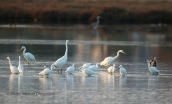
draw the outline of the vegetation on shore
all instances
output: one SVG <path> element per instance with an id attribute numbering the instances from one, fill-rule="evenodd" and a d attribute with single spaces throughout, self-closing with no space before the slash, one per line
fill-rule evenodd
<path id="1" fill-rule="evenodd" d="M 136 0 L 130 0 L 128 1 L 124 0 L 118 1 L 120 0 L 106 0 L 108 1 L 102 0 L 50 0 L 52 1 L 46 0 L 36 0 L 38 1 L 32 0 L 1 0 L 0 3 L 0 22 L 27 22 L 31 23 L 35 22 L 48 23 L 86 23 L 84 24 L 92 23 L 96 18 L 99 14 L 102 18 L 100 20 L 102 24 L 124 23 L 160 23 L 171 24 L 172 22 L 172 12 L 171 1 L 167 1 L 161 0 L 155 2 L 151 0 L 140 1 Z"/>

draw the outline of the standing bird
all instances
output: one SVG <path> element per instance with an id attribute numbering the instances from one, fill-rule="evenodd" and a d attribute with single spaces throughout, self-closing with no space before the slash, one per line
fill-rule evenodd
<path id="1" fill-rule="evenodd" d="M 51 69 L 49 69 L 45 66 L 44 65 L 44 70 L 39 73 L 40 75 L 47 76 L 51 74 L 53 70 L 54 64 L 52 64 L 51 67 Z"/>
<path id="2" fill-rule="evenodd" d="M 121 64 L 117 70 L 120 69 L 120 74 L 122 75 L 126 75 L 127 73 L 125 67 L 124 69 L 122 65 Z"/>
<path id="3" fill-rule="evenodd" d="M 148 68 L 152 75 L 153 74 L 158 74 L 159 73 L 159 69 L 158 71 L 157 68 L 153 66 L 151 68 L 150 65 L 150 61 L 149 60 L 145 61 L 148 63 Z"/>
<path id="4" fill-rule="evenodd" d="M 88 68 L 86 68 L 82 70 L 82 73 L 87 75 L 90 76 L 93 74 L 95 74 L 95 72 Z"/>
<path id="5" fill-rule="evenodd" d="M 68 67 L 66 71 L 64 71 L 70 74 L 72 74 L 72 73 L 75 69 L 75 64 L 71 65 L 73 66 Z"/>
<path id="6" fill-rule="evenodd" d="M 12 65 L 10 58 L 10 57 L 5 58 L 9 60 L 10 69 L 12 74 L 19 74 L 20 73 L 17 67 Z"/>
<path id="7" fill-rule="evenodd" d="M 66 40 L 66 48 L 65 55 L 58 59 L 54 64 L 57 69 L 58 67 L 58 72 L 60 68 L 62 72 L 62 69 L 63 65 L 67 62 L 68 56 L 68 42 L 72 42 L 73 41 Z"/>
<path id="8" fill-rule="evenodd" d="M 23 73 L 24 69 L 25 68 L 21 65 L 20 56 L 19 57 L 19 62 L 18 69 L 20 73 Z"/>
<path id="9" fill-rule="evenodd" d="M 106 57 L 100 64 L 100 66 L 106 66 L 106 70 L 107 72 L 107 68 L 110 66 L 112 66 L 112 64 L 119 56 L 119 54 L 120 52 L 126 54 L 123 50 L 120 50 L 116 53 L 118 54 L 114 57 L 109 56 L 111 57 Z"/>
<path id="10" fill-rule="evenodd" d="M 108 73 L 114 73 L 116 65 L 114 63 L 113 66 L 111 66 L 107 69 Z"/>
<path id="11" fill-rule="evenodd" d="M 30 52 L 25 53 L 26 51 L 26 47 L 24 46 L 23 45 L 19 51 L 19 53 L 22 49 L 23 51 L 23 55 L 24 57 L 28 62 L 28 67 L 30 62 L 31 65 L 31 62 L 36 62 L 36 60 L 33 54 L 29 53 Z M 25 50 L 23 50 L 23 49 L 24 49 Z"/>
<path id="12" fill-rule="evenodd" d="M 96 65 L 93 65 L 89 67 L 87 67 L 93 71 L 96 71 L 97 70 L 99 65 L 101 64 L 97 63 Z"/>
<path id="13" fill-rule="evenodd" d="M 96 22 L 91 25 L 91 27 L 95 27 L 96 28 L 99 24 L 99 18 L 101 18 L 101 16 L 97 16 L 97 22 Z"/>
<path id="14" fill-rule="evenodd" d="M 86 63 L 82 65 L 78 70 L 78 72 L 81 71 L 81 73 L 83 69 L 86 68 L 90 67 L 92 64 L 90 63 Z"/>

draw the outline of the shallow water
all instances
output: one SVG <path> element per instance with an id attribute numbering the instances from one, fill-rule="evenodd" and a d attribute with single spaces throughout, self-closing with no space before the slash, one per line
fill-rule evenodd
<path id="1" fill-rule="evenodd" d="M 91 30 L 87 28 L 87 26 L 80 25 L 68 26 L 34 25 L 16 25 L 16 27 L 9 27 L 6 25 L 0 25 L 0 66 L 0 80 L 1 84 L 0 99 L 1 104 L 6 104 L 10 103 L 19 104 L 24 103 L 28 104 L 35 103 L 40 103 L 44 104 L 51 103 L 58 103 L 73 104 L 82 102 L 83 104 L 96 103 L 104 104 L 125 103 L 134 103 L 138 104 L 153 103 L 159 104 L 172 102 L 171 98 L 172 92 L 172 81 L 171 83 L 172 75 L 171 66 L 172 60 L 172 44 L 171 26 L 165 25 L 161 27 L 154 25 L 132 25 L 110 26 L 101 26 L 96 30 Z M 89 77 L 76 70 L 83 64 L 88 62 L 95 64 L 102 61 L 106 56 L 115 56 L 118 50 L 122 49 L 128 55 L 121 54 L 115 61 L 116 66 L 122 65 L 127 71 L 127 76 L 121 76 L 117 70 L 114 74 L 109 74 L 105 72 L 105 67 L 100 67 L 95 74 Z M 54 69 L 52 74 L 48 77 L 41 77 L 38 73 L 43 70 L 44 65 L 48 67 L 59 58 L 64 55 L 65 49 L 65 39 L 73 40 L 68 46 L 69 50 L 67 63 L 64 65 L 62 73 L 58 73 L 57 69 Z M 10 57 L 13 65 L 18 66 L 18 56 L 21 56 L 22 65 L 26 68 L 23 74 L 11 74 L 8 61 L 4 59 L 8 56 Z M 145 64 L 145 60 L 151 60 L 154 56 L 158 57 L 158 64 L 157 68 L 160 72 L 159 75 L 150 75 L 147 64 Z M 23 57 L 22 52 L 18 52 L 23 45 L 26 46 L 28 52 L 31 52 L 35 57 L 37 61 L 29 67 L 27 62 Z M 74 63 L 75 63 L 77 69 L 71 74 L 66 74 L 65 70 Z"/>

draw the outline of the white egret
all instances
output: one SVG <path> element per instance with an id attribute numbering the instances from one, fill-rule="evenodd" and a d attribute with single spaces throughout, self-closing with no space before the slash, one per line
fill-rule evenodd
<path id="1" fill-rule="evenodd" d="M 120 74 L 122 75 L 126 75 L 127 73 L 125 67 L 124 69 L 122 65 L 121 64 L 117 70 L 120 69 Z"/>
<path id="2" fill-rule="evenodd" d="M 151 68 L 150 65 L 150 61 L 149 60 L 145 61 L 148 63 L 148 68 L 152 75 L 153 74 L 158 74 L 159 73 L 159 69 L 158 71 L 157 68 L 152 66 Z"/>
<path id="3" fill-rule="evenodd" d="M 86 68 L 82 70 L 82 73 L 87 75 L 90 76 L 93 74 L 95 74 L 95 72 L 88 68 Z"/>
<path id="4" fill-rule="evenodd" d="M 45 66 L 44 65 L 44 70 L 39 73 L 40 75 L 47 76 L 51 74 L 53 70 L 54 64 L 52 64 L 51 67 L 51 69 L 49 69 Z"/>
<path id="5" fill-rule="evenodd" d="M 73 41 L 66 40 L 66 48 L 65 55 L 58 59 L 54 64 L 57 69 L 58 66 L 58 72 L 60 68 L 62 72 L 62 69 L 63 65 L 67 62 L 68 56 L 68 42 L 72 42 Z"/>
<path id="6" fill-rule="evenodd" d="M 96 71 L 97 70 L 99 65 L 101 64 L 97 63 L 96 65 L 93 65 L 89 67 L 87 67 L 93 71 Z"/>
<path id="7" fill-rule="evenodd" d="M 68 67 L 66 71 L 64 71 L 70 74 L 72 74 L 72 73 L 75 69 L 75 64 L 71 65 L 73 66 Z"/>
<path id="8" fill-rule="evenodd" d="M 20 55 L 19 58 L 19 62 L 18 69 L 20 73 L 23 73 L 24 69 L 24 68 L 21 64 Z"/>
<path id="9" fill-rule="evenodd" d="M 113 66 L 111 66 L 107 69 L 108 73 L 114 73 L 116 65 L 114 63 Z"/>
<path id="10" fill-rule="evenodd" d="M 106 57 L 100 64 L 100 66 L 106 66 L 106 70 L 107 72 L 107 68 L 110 66 L 112 66 L 112 64 L 119 56 L 119 54 L 120 52 L 126 54 L 123 50 L 120 50 L 116 53 L 118 54 L 114 57 L 109 56 L 111 57 Z"/>
<path id="11" fill-rule="evenodd" d="M 99 24 L 99 18 L 101 18 L 101 16 L 97 16 L 97 22 L 94 23 L 90 26 L 93 27 L 97 27 Z"/>
<path id="12" fill-rule="evenodd" d="M 90 63 L 86 63 L 84 64 L 77 70 L 82 72 L 83 69 L 86 68 L 90 67 L 92 64 Z"/>
<path id="13" fill-rule="evenodd" d="M 23 51 L 23 55 L 26 60 L 28 61 L 28 66 L 29 64 L 29 63 L 34 62 L 36 62 L 36 60 L 33 54 L 29 53 L 30 52 L 25 53 L 26 51 L 26 47 L 24 46 L 23 45 L 19 51 L 19 53 L 22 49 Z M 23 49 L 24 49 L 25 50 L 23 50 Z"/>
<path id="14" fill-rule="evenodd" d="M 5 58 L 9 60 L 10 69 L 12 74 L 16 74 L 20 73 L 17 67 L 12 65 L 10 58 L 10 57 Z"/>

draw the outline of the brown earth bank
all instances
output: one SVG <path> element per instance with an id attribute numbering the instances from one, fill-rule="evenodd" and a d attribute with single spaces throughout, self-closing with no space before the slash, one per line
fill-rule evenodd
<path id="1" fill-rule="evenodd" d="M 89 24 L 96 21 L 96 17 L 99 15 L 102 16 L 100 20 L 101 24 L 130 23 L 159 23 L 172 24 L 172 0 L 160 0 L 156 1 L 152 0 L 119 0 L 65 0 L 36 0 L 38 1 L 32 0 L 0 0 L 0 23 L 74 23 L 78 23 Z"/>

